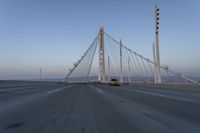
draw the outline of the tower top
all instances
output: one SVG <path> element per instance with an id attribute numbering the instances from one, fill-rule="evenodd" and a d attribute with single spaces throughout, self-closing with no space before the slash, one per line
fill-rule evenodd
<path id="1" fill-rule="evenodd" d="M 104 26 L 102 25 L 101 24 L 100 29 L 104 29 Z"/>
<path id="2" fill-rule="evenodd" d="M 159 1 L 155 0 L 154 1 L 155 6 L 157 6 L 158 2 Z"/>

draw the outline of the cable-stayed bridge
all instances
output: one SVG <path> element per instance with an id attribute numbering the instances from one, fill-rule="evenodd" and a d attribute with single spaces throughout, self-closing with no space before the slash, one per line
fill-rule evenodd
<path id="1" fill-rule="evenodd" d="M 173 72 L 167 65 L 161 65 L 160 61 L 158 31 L 158 8 L 155 4 L 155 44 L 152 51 L 152 58 L 147 58 L 126 46 L 121 40 L 118 41 L 109 34 L 105 32 L 102 26 L 97 35 L 92 43 L 78 61 L 76 61 L 66 77 L 67 83 L 63 82 L 19 81 L 0 81 L 0 133 L 35 133 L 35 132 L 50 133 L 131 133 L 200 133 L 200 91 L 198 82 L 180 73 Z M 122 83 L 119 87 L 109 86 L 106 84 L 80 84 L 78 83 L 99 82 L 104 83 L 108 82 L 112 78 L 116 78 Z M 41 78 L 41 69 L 40 71 L 40 80 Z"/>
<path id="2" fill-rule="evenodd" d="M 109 34 L 105 32 L 103 27 L 101 27 L 98 34 L 92 43 L 80 59 L 74 63 L 73 69 L 69 69 L 69 72 L 66 78 L 67 82 L 93 82 L 95 81 L 104 82 L 104 83 L 108 81 L 112 78 L 116 78 L 122 83 L 190 83 L 199 84 L 198 82 L 181 73 L 173 72 L 175 71 L 170 70 L 169 66 L 165 65 L 158 65 L 158 59 L 159 55 L 157 54 L 157 50 L 155 46 L 153 46 L 153 59 L 147 58 L 133 50 L 129 48 L 120 40 L 118 41 Z M 158 77 L 160 77 L 160 81 L 158 81 Z"/>
<path id="3" fill-rule="evenodd" d="M 155 3 L 154 13 L 155 17 L 155 44 L 153 44 L 153 60 L 147 58 L 133 50 L 127 47 L 122 41 L 118 41 L 109 34 L 105 32 L 103 27 L 101 27 L 96 37 L 92 43 L 80 59 L 76 62 L 75 62 L 73 67 L 69 69 L 69 73 L 66 77 L 66 82 L 87 82 L 96 81 L 100 82 L 105 83 L 111 79 L 111 78 L 115 78 L 119 79 L 122 84 L 126 82 L 131 83 L 192 83 L 198 85 L 200 85 L 198 82 L 181 73 L 173 72 L 175 71 L 170 70 L 169 66 L 160 64 L 159 41 L 159 9 L 157 3 Z M 98 47 L 98 52 L 97 50 Z"/>

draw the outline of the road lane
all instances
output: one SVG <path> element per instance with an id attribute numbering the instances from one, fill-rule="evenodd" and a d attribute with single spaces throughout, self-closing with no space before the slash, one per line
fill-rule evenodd
<path id="1" fill-rule="evenodd" d="M 92 133 L 98 132 L 111 133 L 117 133 L 124 132 L 131 133 L 133 130 L 130 124 L 125 118 L 121 116 L 121 115 L 118 111 L 113 109 L 107 102 L 103 100 L 99 94 L 94 91 L 87 85 L 80 85 L 78 86 L 69 88 L 52 94 L 38 100 L 35 100 L 28 104 L 24 104 L 12 111 L 5 113 L 0 117 L 5 120 L 0 122 L 1 132 L 27 132 L 31 133 L 40 132 L 70 132 L 74 133 L 78 132 L 83 133 L 81 132 Z"/>
<path id="2" fill-rule="evenodd" d="M 1 91 L 0 100 L 0 111 L 6 111 L 7 109 L 11 109 L 15 107 L 21 105 L 19 104 L 28 103 L 32 101 L 32 100 L 36 100 L 42 97 L 44 97 L 48 95 L 67 88 L 74 86 L 75 85 L 64 86 L 66 85 L 57 85 L 53 84 L 55 85 L 41 85 L 36 87 L 34 86 L 30 86 L 26 88 L 23 88 L 23 92 L 21 88 L 17 89 L 13 89 L 13 91 L 7 91 L 3 93 Z"/>
<path id="3" fill-rule="evenodd" d="M 138 126 L 144 132 L 164 132 L 168 133 L 177 132 L 186 133 L 190 132 L 197 133 L 200 131 L 199 125 L 200 121 L 199 114 L 199 105 L 195 104 L 191 106 L 194 108 L 189 108 L 191 107 L 189 103 L 183 104 L 177 103 L 177 101 L 166 99 L 164 101 L 157 97 L 150 95 L 150 96 L 139 93 L 134 93 L 126 90 L 125 91 L 123 87 L 112 87 L 104 85 L 98 85 L 100 86 L 95 86 L 96 89 L 102 88 L 100 89 L 105 93 L 100 94 L 110 100 L 106 100 L 108 101 L 112 101 L 114 105 L 115 104 L 116 104 L 117 110 L 122 112 L 122 114 L 126 114 L 128 116 L 127 121 L 130 117 L 133 124 Z M 181 109 L 186 108 L 186 111 Z M 177 106 L 176 109 L 172 107 Z M 121 103 L 121 106 L 119 106 L 119 103 Z M 119 102 L 117 105 L 117 101 Z M 178 114 L 176 113 L 180 113 L 180 115 Z"/>
<path id="4" fill-rule="evenodd" d="M 45 89 L 30 89 L 30 93 L 32 90 L 39 90 L 32 93 L 32 97 L 29 93 L 22 93 L 21 101 L 26 101 L 6 109 L 6 111 L 0 111 L 0 133 L 36 133 L 34 132 L 42 133 L 69 133 L 133 133 L 147 133 L 151 132 L 156 133 L 186 133 L 190 132 L 195 133 L 200 133 L 200 116 L 199 112 L 200 108 L 199 104 L 182 100 L 166 97 L 165 91 L 160 92 L 143 88 L 139 91 L 137 87 L 129 86 L 111 87 L 106 85 L 90 84 L 70 84 L 66 85 L 62 85 L 54 86 L 50 85 Z M 177 95 L 177 96 L 182 98 L 181 94 L 176 91 L 173 97 Z M 13 98 L 17 101 L 20 101 L 18 96 Z M 174 92 L 166 89 L 166 92 L 174 93 Z"/>
<path id="5" fill-rule="evenodd" d="M 163 95 L 157 95 L 157 93 L 149 93 L 147 87 L 146 92 L 142 91 L 134 90 L 134 86 L 132 89 L 124 89 L 127 87 L 115 87 L 103 86 L 105 87 L 99 86 L 102 88 L 104 88 L 103 91 L 107 91 L 113 94 L 115 94 L 121 97 L 127 98 L 128 99 L 132 101 L 140 104 L 145 105 L 155 110 L 159 110 L 160 112 L 164 112 L 168 114 L 175 115 L 173 116 L 178 117 L 186 119 L 191 121 L 194 122 L 200 123 L 200 115 L 199 111 L 200 109 L 199 100 L 198 102 L 191 100 L 187 101 L 187 99 L 183 100 L 179 100 L 179 98 L 175 99 L 174 97 L 172 98 L 165 95 L 164 90 L 162 94 Z"/>

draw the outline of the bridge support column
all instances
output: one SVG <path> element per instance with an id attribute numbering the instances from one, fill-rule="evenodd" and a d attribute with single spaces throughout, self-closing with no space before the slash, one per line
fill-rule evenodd
<path id="1" fill-rule="evenodd" d="M 105 65 L 104 50 L 104 28 L 102 27 L 100 27 L 99 34 L 99 73 L 98 80 L 101 82 L 105 82 Z"/>
<path id="2" fill-rule="evenodd" d="M 153 41 L 153 51 L 154 63 L 155 63 L 154 66 L 154 71 L 155 83 L 158 83 L 157 74 L 157 68 L 156 55 L 155 50 L 156 52 L 155 47 L 155 45 Z"/>
<path id="3" fill-rule="evenodd" d="M 158 21 L 159 19 L 159 9 L 157 5 L 157 3 L 155 3 L 155 32 L 156 46 L 156 79 L 157 79 L 156 83 L 162 83 L 160 72 L 160 60 L 159 45 L 159 33 L 158 35 L 159 31 L 158 33 L 159 25 L 158 27 L 159 23 Z"/>
<path id="4" fill-rule="evenodd" d="M 123 83 L 123 74 L 122 61 L 122 41 L 120 39 L 120 82 Z"/>
<path id="5" fill-rule="evenodd" d="M 130 61 L 130 57 L 128 57 L 128 73 L 129 71 L 128 76 L 128 81 L 130 85 L 131 79 L 131 72 Z"/>
<path id="6" fill-rule="evenodd" d="M 111 75 L 110 70 L 110 57 L 108 55 L 108 81 L 112 80 L 111 79 L 110 73 Z"/>

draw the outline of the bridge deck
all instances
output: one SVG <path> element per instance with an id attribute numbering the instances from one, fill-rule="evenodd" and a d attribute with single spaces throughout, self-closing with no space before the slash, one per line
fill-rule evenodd
<path id="1" fill-rule="evenodd" d="M 182 89 L 176 88 L 159 87 L 155 88 L 144 86 L 125 85 L 118 87 L 114 87 L 101 84 L 68 84 L 46 83 L 38 83 L 9 83 L 9 87 L 6 83 L 0 83 L 0 133 L 34 133 L 38 132 L 45 133 L 53 133 L 57 132 L 62 133 L 121 133 L 150 133 L 148 132 L 157 133 L 186 133 L 190 132 L 195 133 L 200 133 L 200 89 L 192 87 L 191 89 L 187 87 Z"/>

